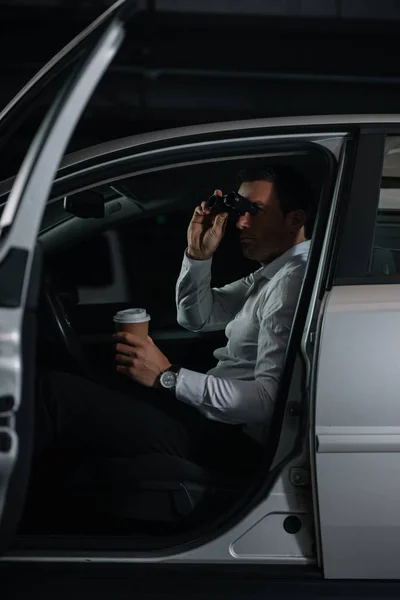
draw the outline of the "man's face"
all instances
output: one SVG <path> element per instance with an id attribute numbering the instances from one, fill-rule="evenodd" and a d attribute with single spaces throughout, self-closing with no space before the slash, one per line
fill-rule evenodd
<path id="1" fill-rule="evenodd" d="M 278 257 L 295 244 L 304 240 L 304 232 L 303 228 L 305 216 L 304 212 L 300 210 L 293 211 L 284 216 L 274 189 L 274 184 L 270 182 L 261 180 L 242 184 L 238 192 L 260 208 L 256 215 L 246 214 L 238 218 L 236 225 L 240 231 L 240 240 L 244 257 L 267 264 Z"/>

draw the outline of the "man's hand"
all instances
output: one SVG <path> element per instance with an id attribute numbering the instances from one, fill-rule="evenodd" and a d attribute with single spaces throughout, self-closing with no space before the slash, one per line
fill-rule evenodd
<path id="1" fill-rule="evenodd" d="M 188 253 L 189 257 L 198 260 L 205 260 L 210 258 L 218 247 L 223 237 L 227 222 L 228 212 L 215 214 L 207 207 L 207 202 L 202 202 L 201 206 L 196 207 L 188 229 Z M 214 190 L 216 195 L 222 196 L 222 190 Z"/>
<path id="2" fill-rule="evenodd" d="M 156 385 L 160 373 L 172 366 L 166 357 L 158 348 L 150 337 L 144 340 L 132 334 L 124 332 L 120 332 L 114 335 L 116 342 L 116 360 L 118 372 L 147 387 L 152 387 Z"/>

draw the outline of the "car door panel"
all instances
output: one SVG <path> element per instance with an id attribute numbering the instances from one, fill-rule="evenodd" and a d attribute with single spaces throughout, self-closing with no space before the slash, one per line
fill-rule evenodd
<path id="1" fill-rule="evenodd" d="M 41 276 L 42 254 L 40 246 L 36 246 L 28 288 L 28 292 L 25 309 L 21 326 L 21 354 L 23 370 L 23 377 L 21 381 L 20 402 L 16 407 L 17 396 L 2 395 L 0 399 L 0 422 L 3 418 L 5 423 L 0 426 L 0 471 L 2 480 L 0 490 L 0 505 L 1 523 L 0 552 L 5 548 L 22 513 L 29 473 L 33 443 L 33 433 L 35 390 L 35 374 L 37 327 L 36 312 L 40 280 Z M 2 376 L 7 374 L 4 363 L 5 356 L 0 361 Z M 10 381 L 7 389 L 17 388 L 17 381 Z M 6 383 L 2 378 L 1 387 L 2 393 Z M 4 339 L 1 335 L 2 351 L 4 348 Z M 13 420 L 12 412 L 16 413 Z M 5 359 L 10 360 L 11 356 Z"/>
<path id="2" fill-rule="evenodd" d="M 332 291 L 326 307 L 320 345 L 317 379 L 316 432 L 316 463 L 318 483 L 322 549 L 325 575 L 330 578 L 399 578 L 400 529 L 398 515 L 400 468 L 400 404 L 397 399 L 400 382 L 398 363 L 398 332 L 400 325 L 400 285 L 364 286 L 336 286 Z"/>
<path id="3" fill-rule="evenodd" d="M 387 127 L 375 132 L 365 132 L 360 136 L 351 189 L 339 245 L 339 260 L 336 266 L 334 285 L 327 298 L 325 310 L 320 315 L 320 331 L 317 337 L 316 359 L 314 364 L 315 382 L 315 427 L 313 439 L 317 496 L 317 519 L 319 523 L 321 551 L 320 558 L 326 577 L 354 579 L 399 579 L 398 558 L 400 550 L 398 516 L 400 472 L 398 454 L 400 447 L 400 413 L 398 395 L 400 381 L 398 363 L 400 312 L 400 281 L 394 270 L 389 268 L 387 256 L 392 240 L 379 231 L 379 211 L 381 191 L 385 186 L 383 174 L 387 157 L 395 181 L 399 163 L 387 142 L 391 128 Z M 376 235 L 380 240 L 381 261 L 376 260 Z M 392 206 L 392 215 L 396 219 L 397 206 Z"/>
<path id="4" fill-rule="evenodd" d="M 2 296 L 0 302 L 0 397 L 10 399 L 1 421 L 0 476 L 0 551 L 4 549 L 17 522 L 22 505 L 28 478 L 33 428 L 33 407 L 35 374 L 34 367 L 36 289 L 38 284 L 40 259 L 34 260 L 37 240 L 41 219 L 54 176 L 73 130 L 95 87 L 118 49 L 123 37 L 123 27 L 121 21 L 113 21 L 99 39 L 94 40 L 90 55 L 83 58 L 79 67 L 57 96 L 31 145 L 13 185 L 0 221 L 0 280 L 2 284 Z"/>

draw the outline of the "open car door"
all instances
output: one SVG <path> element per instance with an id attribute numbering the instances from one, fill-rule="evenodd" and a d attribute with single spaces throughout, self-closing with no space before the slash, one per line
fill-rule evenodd
<path id="1" fill-rule="evenodd" d="M 94 90 L 119 48 L 124 36 L 124 25 L 132 12 L 133 2 L 120 0 L 107 13 L 107 18 L 98 19 L 96 28 L 87 28 L 85 52 L 80 56 L 72 74 L 61 89 L 31 144 L 17 176 L 0 219 L 0 552 L 4 551 L 21 517 L 28 481 L 33 446 L 35 386 L 36 299 L 40 273 L 40 257 L 36 241 L 42 217 L 55 174 L 74 129 Z M 7 120 L 14 113 L 17 117 L 24 99 L 19 97 L 13 107 L 9 105 L 2 114 Z M 69 47 L 73 55 L 83 38 L 79 35 Z M 73 59 L 77 57 L 62 51 L 60 60 Z M 36 78 L 35 85 L 28 84 L 27 88 L 30 93 L 41 80 Z M 50 69 L 41 69 L 49 78 Z M 58 62 L 52 65 L 57 70 Z"/>

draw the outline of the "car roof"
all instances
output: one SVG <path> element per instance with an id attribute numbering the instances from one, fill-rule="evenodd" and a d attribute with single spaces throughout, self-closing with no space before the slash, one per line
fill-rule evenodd
<path id="1" fill-rule="evenodd" d="M 292 117 L 231 121 L 182 127 L 133 135 L 92 146 L 72 153 L 64 157 L 59 168 L 68 167 L 90 159 L 129 148 L 151 143 L 176 139 L 186 137 L 216 133 L 227 133 L 249 129 L 266 128 L 282 128 L 287 127 L 351 125 L 400 123 L 400 114 L 392 115 L 379 114 L 381 115 L 337 115 Z"/>
<path id="2" fill-rule="evenodd" d="M 286 117 L 282 118 L 255 119 L 219 122 L 160 130 L 138 134 L 94 145 L 71 153 L 65 156 L 60 165 L 59 170 L 69 167 L 73 167 L 90 159 L 95 160 L 113 153 L 118 153 L 125 150 L 147 144 L 211 134 L 237 132 L 248 130 L 281 128 L 302 127 L 324 127 L 372 124 L 400 124 L 400 114 L 379 114 L 375 115 L 337 115 Z M 9 192 L 12 186 L 15 175 L 0 182 L 0 197 Z"/>

